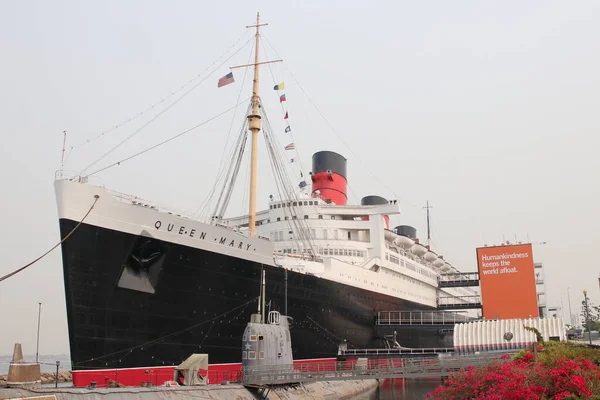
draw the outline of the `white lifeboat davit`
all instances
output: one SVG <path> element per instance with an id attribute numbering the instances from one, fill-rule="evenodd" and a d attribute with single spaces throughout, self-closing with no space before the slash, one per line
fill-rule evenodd
<path id="1" fill-rule="evenodd" d="M 420 257 L 424 256 L 428 251 L 428 249 L 424 246 L 418 243 L 416 243 L 411 247 L 410 251 L 414 254 Z"/>
<path id="2" fill-rule="evenodd" d="M 394 244 L 404 249 L 408 249 L 412 248 L 415 244 L 415 242 L 411 239 L 405 236 L 398 235 L 394 240 Z"/>
<path id="3" fill-rule="evenodd" d="M 442 256 L 439 256 L 433 263 L 433 264 L 435 267 L 440 268 L 444 266 L 446 262 L 445 261 Z"/>
<path id="4" fill-rule="evenodd" d="M 437 260 L 438 259 L 438 255 L 432 251 L 429 250 L 424 256 L 424 260 L 431 263 Z"/>

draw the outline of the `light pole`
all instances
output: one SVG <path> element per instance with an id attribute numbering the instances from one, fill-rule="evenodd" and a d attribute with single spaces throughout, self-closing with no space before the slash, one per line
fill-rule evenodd
<path id="1" fill-rule="evenodd" d="M 38 314 L 38 320 L 37 337 L 36 356 L 36 363 L 40 362 L 39 361 L 39 340 L 40 328 L 41 310 L 42 302 L 38 303 L 39 307 Z"/>
<path id="2" fill-rule="evenodd" d="M 570 285 L 567 289 L 568 298 L 569 314 L 569 319 L 571 327 L 574 328 L 573 324 L 572 313 L 571 307 L 570 294 Z"/>
<path id="3" fill-rule="evenodd" d="M 55 384 L 55 388 L 59 387 L 58 386 L 59 376 L 59 371 L 60 361 L 56 361 L 56 371 Z"/>
<path id="4" fill-rule="evenodd" d="M 591 330 L 591 325 L 589 307 L 588 302 L 587 291 L 583 289 L 585 309 L 584 307 L 585 314 L 584 317 L 585 317 L 588 333 L 589 340 L 589 344 L 592 345 Z"/>

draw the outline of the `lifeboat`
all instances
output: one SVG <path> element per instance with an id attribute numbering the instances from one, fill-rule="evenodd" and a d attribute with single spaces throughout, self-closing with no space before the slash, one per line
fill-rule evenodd
<path id="1" fill-rule="evenodd" d="M 385 229 L 384 232 L 384 236 L 385 240 L 392 242 L 399 236 L 393 232 L 389 230 Z"/>
<path id="2" fill-rule="evenodd" d="M 415 244 L 415 243 L 411 238 L 404 236 L 399 235 L 395 238 L 394 243 L 396 245 L 404 249 L 408 249 L 412 248 Z"/>
<path id="3" fill-rule="evenodd" d="M 450 263 L 445 262 L 443 266 L 439 269 L 443 272 L 448 272 L 452 270 L 453 268 Z"/>
<path id="4" fill-rule="evenodd" d="M 438 255 L 435 253 L 431 251 L 429 251 L 423 256 L 424 260 L 431 263 L 437 260 L 438 259 Z"/>
<path id="5" fill-rule="evenodd" d="M 411 252 L 416 255 L 420 257 L 423 257 L 428 251 L 426 247 L 420 244 L 416 243 L 410 249 Z"/>
<path id="6" fill-rule="evenodd" d="M 439 256 L 433 263 L 433 264 L 435 267 L 440 268 L 444 266 L 446 262 L 445 261 L 442 256 Z"/>

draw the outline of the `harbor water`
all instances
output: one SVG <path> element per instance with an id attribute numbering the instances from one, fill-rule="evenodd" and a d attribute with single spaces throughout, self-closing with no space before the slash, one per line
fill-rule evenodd
<path id="1" fill-rule="evenodd" d="M 46 362 L 42 361 L 40 366 L 41 372 L 56 372 L 56 363 Z M 67 371 L 71 370 L 71 365 L 70 361 L 60 361 L 60 371 L 66 370 Z M 0 363 L 0 375 L 8 374 L 9 367 L 10 363 Z"/>
<path id="2" fill-rule="evenodd" d="M 440 378 L 421 378 L 419 379 L 402 379 L 386 380 L 382 382 L 374 393 L 356 398 L 356 400 L 421 400 L 425 398 L 427 394 L 431 392 L 441 384 Z"/>

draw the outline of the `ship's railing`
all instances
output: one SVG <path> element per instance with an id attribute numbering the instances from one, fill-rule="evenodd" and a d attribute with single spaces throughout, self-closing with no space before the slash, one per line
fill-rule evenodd
<path id="1" fill-rule="evenodd" d="M 68 170 L 57 170 L 55 173 L 55 180 L 66 180 L 99 187 L 104 187 L 102 180 L 99 176 L 83 176 L 76 171 Z"/>
<path id="2" fill-rule="evenodd" d="M 430 263 L 427 262 L 421 258 L 401 248 L 396 248 L 389 245 L 386 241 L 386 247 L 392 251 L 406 258 L 419 264 L 420 266 L 425 267 L 430 271 L 436 276 L 438 280 L 443 279 L 442 276 L 448 276 L 454 274 L 458 276 L 469 276 L 472 274 L 476 274 L 478 280 L 478 273 L 462 273 L 457 270 L 456 273 L 442 273 Z M 465 292 L 473 295 L 477 295 L 475 291 L 469 288 L 462 288 Z"/>
<path id="3" fill-rule="evenodd" d="M 108 189 L 104 187 L 99 177 L 91 176 L 80 176 L 76 171 L 58 170 L 55 174 L 55 180 L 68 180 L 85 184 L 89 184 L 94 186 L 103 187 L 113 198 L 126 203 L 150 209 L 167 213 L 178 217 L 197 221 L 204 220 L 203 222 L 228 229 L 246 237 L 244 232 L 240 230 L 240 226 L 232 226 L 212 221 L 214 219 L 206 215 L 201 218 L 200 215 L 191 213 L 187 211 L 168 206 L 144 199 L 140 197 Z M 255 235 L 261 239 L 271 241 L 268 237 L 260 235 Z"/>
<path id="4" fill-rule="evenodd" d="M 386 248 L 395 253 L 403 256 L 408 259 L 417 263 L 421 266 L 426 268 L 431 271 L 436 275 L 439 273 L 437 269 L 429 263 L 417 256 L 401 248 L 397 248 L 393 246 L 391 246 L 386 242 L 385 244 Z"/>
<path id="5" fill-rule="evenodd" d="M 189 212 L 182 210 L 178 210 L 172 207 L 163 205 L 155 202 L 140 198 L 140 197 L 127 194 L 112 190 L 106 189 L 112 197 L 118 200 L 135 205 L 142 207 L 151 209 L 167 213 L 178 217 L 187 219 L 192 220 L 197 220 L 197 216 Z"/>
<path id="6" fill-rule="evenodd" d="M 343 241 L 332 240 L 333 244 L 330 246 L 317 246 L 317 250 L 318 254 L 329 257 L 344 257 L 365 258 L 369 253 L 368 249 L 364 247 L 349 246 L 341 244 L 345 242 Z M 360 255 L 364 253 L 364 256 Z M 339 254 L 334 254 L 337 252 Z"/>
<path id="7" fill-rule="evenodd" d="M 323 260 L 321 257 L 313 255 L 301 253 L 302 254 L 296 253 L 284 253 L 280 251 L 274 251 L 273 254 L 276 257 L 282 258 L 284 257 L 297 259 L 305 261 L 311 261 L 323 263 Z"/>
<path id="8" fill-rule="evenodd" d="M 319 363 L 313 363 L 306 365 L 275 365 L 248 367 L 242 369 L 242 384 L 263 387 L 268 385 L 305 382 L 345 380 L 370 379 L 419 378 L 448 376 L 461 369 L 471 366 L 481 366 L 496 362 L 501 363 L 510 358 L 511 353 L 493 353 L 474 356 L 455 356 L 431 358 L 422 357 L 366 359 Z"/>
<path id="9" fill-rule="evenodd" d="M 465 314 L 445 311 L 382 311 L 377 313 L 376 325 L 453 325 L 457 323 L 463 323 L 475 320 L 476 319 Z"/>
<path id="10" fill-rule="evenodd" d="M 55 172 L 55 180 L 67 180 L 93 186 L 101 187 L 109 193 L 114 198 L 120 201 L 142 207 L 164 212 L 184 218 L 192 220 L 197 220 L 197 216 L 186 211 L 180 210 L 141 198 L 140 197 L 108 189 L 104 186 L 100 177 L 94 176 L 87 176 L 79 174 L 75 171 L 65 170 L 59 170 Z"/>

